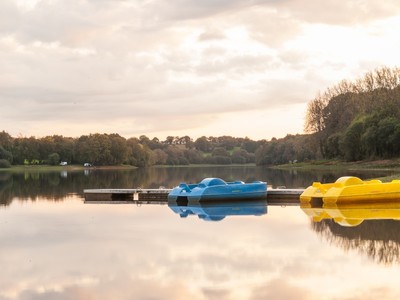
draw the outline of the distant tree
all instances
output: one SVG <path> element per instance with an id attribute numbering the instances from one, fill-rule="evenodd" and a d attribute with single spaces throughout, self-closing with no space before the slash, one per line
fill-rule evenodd
<path id="1" fill-rule="evenodd" d="M 248 154 L 246 150 L 237 150 L 233 152 L 231 157 L 232 163 L 237 164 L 243 164 L 247 163 L 247 158 Z"/>
<path id="2" fill-rule="evenodd" d="M 148 145 L 151 150 L 160 149 L 164 148 L 163 147 L 163 145 L 157 137 L 154 137 L 150 142 Z"/>
<path id="3" fill-rule="evenodd" d="M 164 151 L 160 149 L 157 149 L 153 150 L 153 164 L 158 165 L 165 165 L 167 161 L 168 157 L 167 153 Z"/>
<path id="4" fill-rule="evenodd" d="M 60 157 L 58 153 L 53 153 L 49 155 L 47 160 L 48 162 L 48 164 L 53 165 L 58 165 L 60 161 Z"/>
<path id="5" fill-rule="evenodd" d="M 176 138 L 172 136 L 168 136 L 165 141 L 166 144 L 172 145 L 175 139 Z"/>
<path id="6" fill-rule="evenodd" d="M 327 105 L 327 99 L 325 99 L 319 95 L 314 99 L 312 100 L 308 103 L 305 127 L 305 131 L 311 133 L 319 133 L 323 131 L 325 127 L 324 119 L 324 110 Z"/>
<path id="7" fill-rule="evenodd" d="M 81 135 L 75 142 L 74 149 L 74 161 L 81 164 L 86 163 L 90 163 L 94 164 L 93 158 L 91 156 L 90 151 L 89 136 L 85 135 Z"/>
<path id="8" fill-rule="evenodd" d="M 365 150 L 362 143 L 362 137 L 364 130 L 364 118 L 359 118 L 352 123 L 346 131 L 343 138 L 343 148 L 345 159 L 351 161 L 361 160 L 364 156 Z"/>
<path id="9" fill-rule="evenodd" d="M 341 149 L 341 145 L 343 137 L 343 133 L 334 133 L 328 137 L 325 147 L 325 157 L 331 159 L 336 158 L 343 157 L 343 153 Z"/>
<path id="10" fill-rule="evenodd" d="M 11 165 L 13 161 L 13 156 L 11 152 L 4 149 L 3 146 L 0 146 L 0 159 L 7 160 Z"/>
<path id="11" fill-rule="evenodd" d="M 250 140 L 250 139 L 246 137 L 242 143 L 241 147 L 249 153 L 255 153 L 259 145 L 260 144 L 256 141 Z"/>
<path id="12" fill-rule="evenodd" d="M 203 152 L 200 151 L 195 149 L 189 149 L 187 150 L 186 151 L 186 156 L 189 163 L 195 164 L 199 164 L 203 163 L 204 159 L 203 158 L 204 155 Z"/>
<path id="13" fill-rule="evenodd" d="M 131 165 L 139 167 L 146 167 L 150 165 L 151 163 L 151 157 L 152 153 L 148 146 L 140 144 L 140 143 L 139 139 L 135 138 L 131 138 L 127 140 L 128 154 L 127 162 Z"/>
<path id="14" fill-rule="evenodd" d="M 396 130 L 399 124 L 399 119 L 392 117 L 387 117 L 379 121 L 378 126 L 377 137 L 377 141 L 380 148 L 382 156 L 386 158 L 390 158 L 394 156 L 394 155 L 399 149 L 395 149 L 396 141 Z"/>
<path id="15" fill-rule="evenodd" d="M 1 146 L 5 149 L 9 151 L 13 150 L 12 149 L 13 143 L 13 139 L 8 133 L 3 130 L 4 131 L 0 132 L 0 146 Z"/>
<path id="16" fill-rule="evenodd" d="M 276 163 L 277 154 L 277 149 L 278 143 L 277 139 L 273 139 L 265 144 L 258 148 L 255 154 L 255 161 L 257 165 L 272 165 Z"/>
<path id="17" fill-rule="evenodd" d="M 10 168 L 11 166 L 10 162 L 8 160 L 4 159 L 0 159 L 0 169 L 3 168 Z"/>
<path id="18" fill-rule="evenodd" d="M 75 149 L 76 141 L 74 138 L 68 137 L 64 137 L 59 135 L 55 135 L 54 134 L 53 139 L 55 145 L 54 149 L 56 153 L 60 154 L 60 159 L 64 161 L 72 162 L 74 161 Z"/>
<path id="19" fill-rule="evenodd" d="M 149 138 L 145 135 L 141 135 L 139 138 L 140 142 L 142 145 L 147 145 L 148 147 L 150 143 L 151 145 L 151 142 Z"/>
<path id="20" fill-rule="evenodd" d="M 211 144 L 208 139 L 204 136 L 203 136 L 199 138 L 194 142 L 194 147 L 198 150 L 203 152 L 207 152 L 211 151 Z"/>
<path id="21" fill-rule="evenodd" d="M 117 134 L 111 134 L 109 137 L 111 141 L 111 153 L 112 159 L 111 163 L 115 165 L 119 165 L 123 163 L 127 160 L 128 154 L 128 149 L 126 141 L 126 139 Z"/>
<path id="22" fill-rule="evenodd" d="M 168 156 L 167 161 L 166 163 L 169 165 L 185 165 L 189 164 L 189 162 L 185 155 L 185 150 L 177 146 L 173 145 L 169 145 L 165 150 Z"/>
<path id="23" fill-rule="evenodd" d="M 218 138 L 219 147 L 222 147 L 226 149 L 227 150 L 232 150 L 234 147 L 239 145 L 236 139 L 231 136 L 223 136 Z"/>
<path id="24" fill-rule="evenodd" d="M 215 148 L 212 152 L 212 156 L 221 156 L 230 157 L 230 156 L 229 152 L 224 148 L 222 147 L 219 147 Z"/>
<path id="25" fill-rule="evenodd" d="M 38 140 L 34 137 L 27 138 L 25 137 L 20 137 L 14 139 L 12 152 L 14 157 L 14 163 L 19 164 L 23 164 L 25 160 L 29 161 L 38 160 L 40 159 L 39 144 Z"/>

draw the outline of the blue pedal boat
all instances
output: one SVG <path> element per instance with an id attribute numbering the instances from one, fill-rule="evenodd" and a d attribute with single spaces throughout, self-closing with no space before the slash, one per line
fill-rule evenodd
<path id="1" fill-rule="evenodd" d="M 190 184 L 182 183 L 178 186 L 172 189 L 172 190 L 168 195 L 168 201 L 197 201 L 242 200 L 249 199 L 256 200 L 265 199 L 267 195 L 267 182 L 257 181 L 249 183 L 245 183 L 242 181 L 226 182 L 219 178 L 206 178 L 197 184 Z"/>

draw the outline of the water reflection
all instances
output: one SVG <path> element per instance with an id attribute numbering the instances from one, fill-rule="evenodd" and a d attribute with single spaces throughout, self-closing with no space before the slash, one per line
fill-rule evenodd
<path id="1" fill-rule="evenodd" d="M 364 220 L 384 220 L 389 219 L 396 220 L 400 220 L 400 203 L 392 201 L 390 202 L 362 203 L 353 203 L 349 205 L 343 204 L 325 205 L 327 204 L 320 205 L 306 204 L 302 203 L 301 206 L 302 210 L 315 222 L 319 222 L 325 219 L 331 219 L 336 223 L 343 226 L 348 226 L 348 227 L 360 225 Z"/>
<path id="2" fill-rule="evenodd" d="M 206 208 L 209 215 L 225 216 L 222 222 L 204 222 L 195 215 L 181 218 L 165 205 L 84 204 L 83 199 L 75 194 L 85 188 L 134 187 L 153 182 L 157 188 L 163 180 L 172 184 L 181 181 L 183 173 L 153 170 L 144 172 L 107 172 L 99 175 L 96 170 L 88 176 L 80 173 L 69 172 L 67 178 L 62 178 L 59 173 L 39 174 L 0 174 L 1 199 L 16 199 L 5 209 L 1 209 L 0 228 L 0 299 L 99 299 L 161 299 L 174 300 L 193 299 L 197 300 L 266 299 L 308 300 L 321 298 L 321 290 L 327 300 L 348 299 L 400 299 L 399 281 L 400 269 L 398 265 L 387 266 L 374 262 L 399 262 L 399 222 L 390 220 L 366 220 L 356 227 L 344 227 L 329 219 L 314 223 L 310 230 L 308 218 L 298 206 L 281 207 L 277 205 L 263 206 L 249 214 L 239 214 L 234 208 L 221 213 L 221 208 Z M 264 170 L 249 169 L 250 174 L 237 173 L 238 178 L 254 177 L 275 183 L 273 176 L 280 174 Z M 31 197 L 48 194 L 48 198 L 37 196 L 33 202 L 13 197 L 18 194 Z M 197 176 L 202 177 L 213 175 L 223 170 L 212 169 Z M 290 183 L 291 174 L 281 174 Z M 365 253 L 376 260 L 364 259 Z M 344 251 L 335 245 L 340 245 L 345 249 L 357 251 Z M 131 181 L 144 178 L 147 182 Z M 156 172 L 153 179 L 148 172 Z M 325 238 L 316 238 L 316 232 Z M 325 239 L 332 240 L 331 245 Z"/>
<path id="3" fill-rule="evenodd" d="M 110 188 L 158 188 L 162 186 L 169 188 L 176 186 L 181 182 L 197 182 L 207 177 L 218 177 L 228 181 L 241 180 L 247 182 L 257 180 L 266 181 L 269 188 L 280 186 L 291 188 L 305 187 L 314 181 L 327 182 L 344 175 L 349 175 L 367 178 L 382 176 L 389 173 L 384 171 L 370 172 L 354 172 L 350 174 L 346 171 L 316 172 L 293 170 L 279 170 L 262 167 L 250 166 L 214 166 L 210 167 L 156 167 L 144 169 L 112 170 L 91 169 L 89 170 L 61 172 L 51 172 L 29 171 L 13 173 L 9 172 L 0 172 L 0 205 L 9 205 L 14 197 L 22 200 L 39 198 L 52 201 L 61 200 L 72 193 L 83 196 L 83 189 Z"/>
<path id="4" fill-rule="evenodd" d="M 175 203 L 168 203 L 169 208 L 175 213 L 179 215 L 181 218 L 185 218 L 189 216 L 196 216 L 201 219 L 205 221 L 220 221 L 224 219 L 228 216 L 259 216 L 263 215 L 267 213 L 267 201 L 253 201 L 238 201 L 220 202 L 198 203 L 187 205 L 179 205 Z"/>
<path id="5" fill-rule="evenodd" d="M 336 205 L 302 204 L 301 209 L 309 216 L 312 221 L 312 229 L 331 243 L 337 245 L 345 250 L 356 250 L 360 253 L 366 255 L 373 260 L 379 263 L 387 264 L 400 263 L 400 237 L 398 233 L 400 229 L 400 203 L 392 202 L 381 202 L 377 203 L 365 203 L 346 205 Z"/>

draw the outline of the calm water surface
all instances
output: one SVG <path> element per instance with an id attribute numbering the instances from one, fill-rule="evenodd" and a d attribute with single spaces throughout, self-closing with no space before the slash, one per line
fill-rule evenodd
<path id="1" fill-rule="evenodd" d="M 182 217 L 167 205 L 105 204 L 84 204 L 82 191 L 86 188 L 172 187 L 181 181 L 196 182 L 208 176 L 249 181 L 255 179 L 267 181 L 271 186 L 306 187 L 313 181 L 333 181 L 341 175 L 356 175 L 362 178 L 382 176 L 382 173 L 313 173 L 270 170 L 256 167 L 214 167 L 210 168 L 153 168 L 149 170 L 119 171 L 98 171 L 67 173 L 0 173 L 0 299 L 297 299 L 398 299 L 400 295 L 400 223 L 392 220 L 366 220 L 356 227 L 343 226 L 328 219 L 315 223 L 309 218 L 313 211 L 295 206 L 285 207 L 254 203 L 250 206 L 198 207 L 197 214 Z M 373 210 L 375 216 L 400 216 L 400 208 L 393 207 L 389 209 Z M 208 221 L 199 214 L 226 214 L 220 221 Z"/>

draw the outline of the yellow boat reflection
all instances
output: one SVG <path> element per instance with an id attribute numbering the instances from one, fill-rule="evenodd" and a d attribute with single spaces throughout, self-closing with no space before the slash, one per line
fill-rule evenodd
<path id="1" fill-rule="evenodd" d="M 393 200 L 397 201 L 400 200 L 400 180 L 394 180 L 387 183 L 383 183 L 379 180 L 364 181 L 356 177 L 348 176 L 339 178 L 335 183 L 322 184 L 319 182 L 315 182 L 302 193 L 299 200 L 304 204 L 313 200 L 320 199 L 326 204 L 358 202 L 368 202 Z"/>
<path id="2" fill-rule="evenodd" d="M 300 208 L 315 222 L 319 222 L 325 219 L 331 219 L 343 226 L 356 226 L 367 220 L 400 220 L 400 202 L 382 202 L 371 203 L 347 204 L 329 204 L 317 205 L 315 206 L 310 203 L 301 202 Z"/>

